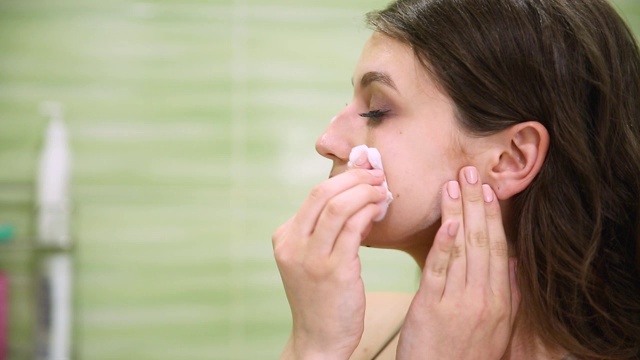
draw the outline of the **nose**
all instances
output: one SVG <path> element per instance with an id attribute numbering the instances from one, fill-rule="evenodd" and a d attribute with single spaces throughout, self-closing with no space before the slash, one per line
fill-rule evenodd
<path id="1" fill-rule="evenodd" d="M 343 111 L 331 120 L 330 124 L 321 135 L 316 142 L 316 151 L 321 155 L 336 162 L 348 162 L 349 155 L 352 148 L 357 145 L 357 132 L 355 128 L 355 124 L 349 119 L 349 115 Z"/>

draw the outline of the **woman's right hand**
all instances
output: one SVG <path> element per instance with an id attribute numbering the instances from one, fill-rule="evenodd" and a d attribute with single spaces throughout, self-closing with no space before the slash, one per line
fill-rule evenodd
<path id="1" fill-rule="evenodd" d="M 361 265 L 358 252 L 362 240 L 371 228 L 374 219 L 381 211 L 378 203 L 386 198 L 386 190 L 381 187 L 384 177 L 382 170 L 368 170 L 360 168 L 347 171 L 331 178 L 315 187 L 296 215 L 276 230 L 272 238 L 275 257 L 283 281 L 293 320 L 292 334 L 281 358 L 312 359 L 317 358 L 348 359 L 360 341 L 364 327 L 365 295 L 361 274 Z"/>

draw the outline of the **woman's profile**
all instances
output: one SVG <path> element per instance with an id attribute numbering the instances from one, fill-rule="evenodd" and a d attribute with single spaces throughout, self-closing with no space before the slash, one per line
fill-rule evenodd
<path id="1" fill-rule="evenodd" d="M 315 146 L 320 154 L 334 162 L 330 178 L 315 187 L 297 213 L 273 234 L 274 251 L 292 313 L 293 328 L 282 359 L 639 359 L 640 351 L 640 56 L 636 39 L 612 6 L 606 0 L 398 0 L 383 10 L 370 13 L 366 19 L 373 31 L 353 72 L 354 98 L 332 121 Z M 401 250 L 409 254 L 423 271 L 417 293 L 365 295 L 358 255 L 360 245 Z M 361 145 L 378 150 L 384 167 L 372 164 L 365 152 L 348 161 L 353 149 Z M 386 210 L 387 188 L 394 198 Z"/>

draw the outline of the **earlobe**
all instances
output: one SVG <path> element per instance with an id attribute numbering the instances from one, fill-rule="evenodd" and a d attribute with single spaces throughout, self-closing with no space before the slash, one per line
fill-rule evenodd
<path id="1" fill-rule="evenodd" d="M 499 143 L 503 144 L 502 149 L 490 172 L 490 177 L 493 182 L 492 186 L 498 198 L 504 200 L 509 198 L 521 192 L 531 183 L 542 167 L 549 147 L 549 133 L 540 122 L 530 121 L 514 125 L 495 135 L 499 138 Z"/>

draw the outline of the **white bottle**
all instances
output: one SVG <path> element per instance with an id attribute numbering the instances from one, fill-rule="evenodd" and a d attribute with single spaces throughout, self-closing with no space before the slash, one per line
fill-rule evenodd
<path id="1" fill-rule="evenodd" d="M 67 248 L 71 245 L 70 222 L 70 200 L 69 195 L 71 176 L 71 157 L 67 130 L 63 120 L 62 105 L 58 103 L 49 102 L 42 105 L 42 109 L 50 119 L 45 134 L 43 146 L 40 156 L 37 178 L 37 235 L 38 245 L 57 248 Z"/>

